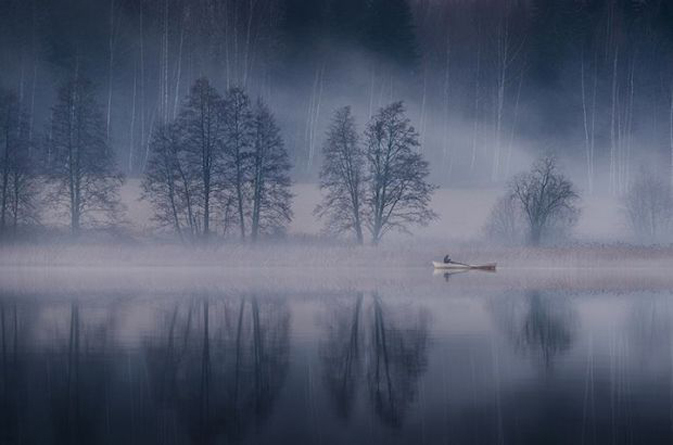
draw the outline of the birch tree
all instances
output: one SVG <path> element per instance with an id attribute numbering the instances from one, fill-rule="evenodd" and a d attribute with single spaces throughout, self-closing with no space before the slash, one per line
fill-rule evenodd
<path id="1" fill-rule="evenodd" d="M 403 102 L 395 102 L 379 110 L 370 121 L 365 132 L 366 155 L 370 176 L 367 208 L 367 225 L 371 233 L 373 244 L 378 244 L 385 234 L 394 230 L 407 232 L 410 225 L 426 225 L 437 217 L 430 207 L 430 200 L 436 187 L 428 183 L 429 166 L 418 151 L 420 145 L 418 134 L 406 116 Z"/>
<path id="2" fill-rule="evenodd" d="M 327 133 L 327 138 L 323 147 L 323 162 L 320 174 L 320 188 L 325 194 L 321 203 L 316 208 L 314 213 L 320 218 L 325 220 L 325 228 L 327 232 L 336 234 L 347 233 L 353 233 L 358 244 L 363 244 L 363 229 L 365 202 L 366 178 L 365 152 L 362 148 L 351 109 L 347 106 L 337 110 Z"/>

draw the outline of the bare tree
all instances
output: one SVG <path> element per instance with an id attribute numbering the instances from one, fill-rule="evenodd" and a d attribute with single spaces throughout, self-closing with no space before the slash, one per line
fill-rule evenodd
<path id="1" fill-rule="evenodd" d="M 632 233 L 639 239 L 645 241 L 656 241 L 671 233 L 673 226 L 673 195 L 671 187 L 668 182 L 646 170 L 641 170 L 640 174 L 630 185 L 622 200 L 626 218 Z"/>
<path id="2" fill-rule="evenodd" d="M 29 118 L 27 114 L 23 111 L 16 93 L 0 91 L 0 235 L 5 234 L 10 228 L 15 232 L 19 223 L 35 221 L 37 214 L 36 200 L 37 194 L 37 181 L 34 168 L 31 164 Z"/>
<path id="3" fill-rule="evenodd" d="M 218 165 L 222 162 L 223 146 L 222 142 L 223 128 L 223 99 L 206 78 L 200 78 L 193 85 L 178 119 L 188 156 L 188 174 L 196 179 L 194 194 L 197 198 L 193 204 L 201 209 L 202 226 L 201 230 L 204 238 L 208 238 L 210 234 L 211 211 L 214 197 L 223 190 L 222 178 L 219 172 Z"/>
<path id="4" fill-rule="evenodd" d="M 572 227 L 580 211 L 576 205 L 579 197 L 572 182 L 559 172 L 556 159 L 552 156 L 545 156 L 534 163 L 530 171 L 516 176 L 509 185 L 509 193 L 515 200 L 521 209 L 527 229 L 529 242 L 533 245 L 538 245 L 544 236 L 560 224 Z"/>
<path id="5" fill-rule="evenodd" d="M 56 186 L 50 193 L 50 201 L 58 206 L 66 206 L 70 219 L 70 228 L 73 235 L 79 234 L 85 215 L 92 221 L 98 220 L 98 216 L 103 215 L 108 222 L 116 220 L 122 208 L 119 199 L 119 188 L 123 182 L 123 178 L 116 168 L 111 150 L 107 147 L 105 121 L 101 106 L 96 101 L 94 88 L 91 82 L 77 76 L 73 79 L 66 81 L 59 90 L 56 104 L 53 108 L 51 127 L 50 150 L 52 158 L 47 172 Z"/>
<path id="6" fill-rule="evenodd" d="M 281 138 L 279 129 L 272 114 L 266 105 L 259 99 L 254 112 L 254 142 L 252 158 L 252 207 L 251 238 L 255 242 L 260 234 L 266 231 L 282 231 L 292 218 L 291 202 L 293 196 L 290 190 L 291 180 L 289 176 L 290 164 L 288 155 Z"/>
<path id="7" fill-rule="evenodd" d="M 192 196 L 193 182 L 188 176 L 186 171 L 185 152 L 180 136 L 180 130 L 176 124 L 161 125 L 155 129 L 150 142 L 150 155 L 142 182 L 142 198 L 151 202 L 155 211 L 153 219 L 161 226 L 173 228 L 181 240 L 192 238 L 196 233 L 193 206 L 194 197 Z"/>
<path id="8" fill-rule="evenodd" d="M 349 106 L 337 110 L 327 134 L 327 139 L 323 147 L 323 162 L 320 174 L 320 189 L 326 192 L 321 204 L 317 206 L 314 213 L 319 217 L 326 219 L 326 231 L 334 233 L 354 232 L 358 244 L 363 244 L 363 223 L 364 217 L 366 177 L 365 153 L 360 144 L 355 122 Z"/>
<path id="9" fill-rule="evenodd" d="M 236 224 L 239 226 L 241 239 L 246 239 L 246 218 L 249 218 L 249 206 L 252 159 L 252 148 L 254 135 L 253 130 L 253 115 L 247 94 L 241 88 L 232 88 L 226 93 L 224 111 L 224 154 L 225 158 L 223 166 L 228 183 L 233 189 L 233 208 L 235 212 L 229 217 L 236 220 Z"/>
<path id="10" fill-rule="evenodd" d="M 366 145 L 366 157 L 368 162 L 370 181 L 370 189 L 368 197 L 368 227 L 372 235 L 372 244 L 378 244 L 384 235 L 392 230 L 407 231 L 409 226 L 414 224 L 426 225 L 438 216 L 429 207 L 431 197 L 436 187 L 426 181 L 429 171 L 428 164 L 417 150 L 420 146 L 418 134 L 406 116 L 403 102 L 395 102 L 379 110 L 368 125 L 365 133 Z"/>

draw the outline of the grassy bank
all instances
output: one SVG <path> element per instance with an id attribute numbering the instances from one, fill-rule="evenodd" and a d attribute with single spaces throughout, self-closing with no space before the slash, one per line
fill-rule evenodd
<path id="1" fill-rule="evenodd" d="M 335 267 L 361 269 L 372 269 L 402 267 L 428 267 L 431 260 L 439 259 L 448 251 L 455 260 L 474 263 L 497 261 L 500 268 L 673 268 L 673 247 L 652 247 L 615 244 L 578 244 L 573 246 L 540 248 L 504 247 L 496 248 L 481 244 L 448 245 L 438 240 L 410 239 L 404 242 L 389 243 L 378 247 L 316 242 L 280 242 L 262 245 L 226 244 L 217 246 L 191 247 L 174 244 L 146 244 L 136 243 L 114 244 L 74 244 L 0 245 L 0 267 L 19 266 L 58 267 L 69 266 L 122 267 L 203 266 L 219 268 L 324 268 Z"/>

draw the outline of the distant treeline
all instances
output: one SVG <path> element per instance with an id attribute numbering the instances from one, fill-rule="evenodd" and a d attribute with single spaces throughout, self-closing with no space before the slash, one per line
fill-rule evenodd
<path id="1" fill-rule="evenodd" d="M 264 236 L 282 236 L 292 218 L 291 163 L 273 113 L 260 97 L 253 103 L 243 89 L 233 86 L 223 95 L 204 77 L 193 84 L 174 117 L 156 125 L 150 137 L 142 173 L 142 198 L 152 204 L 154 221 L 158 227 L 173 233 L 183 242 L 200 243 L 232 238 L 255 241 Z M 0 91 L 0 237 L 14 240 L 22 228 L 39 225 L 42 214 L 49 210 L 66 217 L 72 236 L 79 235 L 83 227 L 115 226 L 123 220 L 124 210 L 119 194 L 124 178 L 106 133 L 104 107 L 97 102 L 94 86 L 76 70 L 71 78 L 60 86 L 45 137 L 37 142 L 31 139 L 31 115 L 23 108 L 16 92 Z M 325 160 L 321 173 L 322 186 L 327 192 L 324 202 L 315 212 L 328 218 L 327 229 L 337 234 L 355 229 L 357 242 L 363 243 L 363 229 L 368 228 L 375 244 L 390 230 L 405 231 L 414 224 L 424 225 L 436 216 L 428 207 L 434 187 L 427 182 L 428 165 L 419 152 L 419 136 L 407 117 L 402 102 L 396 102 L 379 110 L 371 119 L 361 144 L 348 106 L 336 112 L 329 139 L 324 146 Z"/>

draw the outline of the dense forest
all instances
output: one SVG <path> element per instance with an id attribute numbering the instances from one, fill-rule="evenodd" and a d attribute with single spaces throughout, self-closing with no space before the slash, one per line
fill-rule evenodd
<path id="1" fill-rule="evenodd" d="M 14 90 L 30 116 L 29 129 L 33 141 L 43 138 L 56 96 L 57 85 L 77 68 L 94 83 L 97 99 L 103 104 L 106 135 L 125 174 L 138 176 L 146 166 L 151 131 L 174 116 L 193 81 L 206 75 L 221 91 L 236 85 L 265 98 L 271 109 L 283 110 L 278 119 L 295 167 L 292 175 L 299 180 L 314 180 L 319 172 L 319 149 L 335 108 L 352 103 L 356 114 L 365 118 L 393 100 L 405 100 L 421 135 L 422 149 L 431 163 L 433 180 L 442 185 L 482 183 L 505 180 L 520 158 L 544 149 L 572 160 L 584 188 L 622 192 L 639 163 L 649 161 L 663 168 L 671 165 L 673 66 L 673 7 L 667 1 L 611 0 L 478 0 L 352 0 L 336 2 L 332 0 L 139 0 L 4 0 L 0 5 L 0 86 Z"/>

